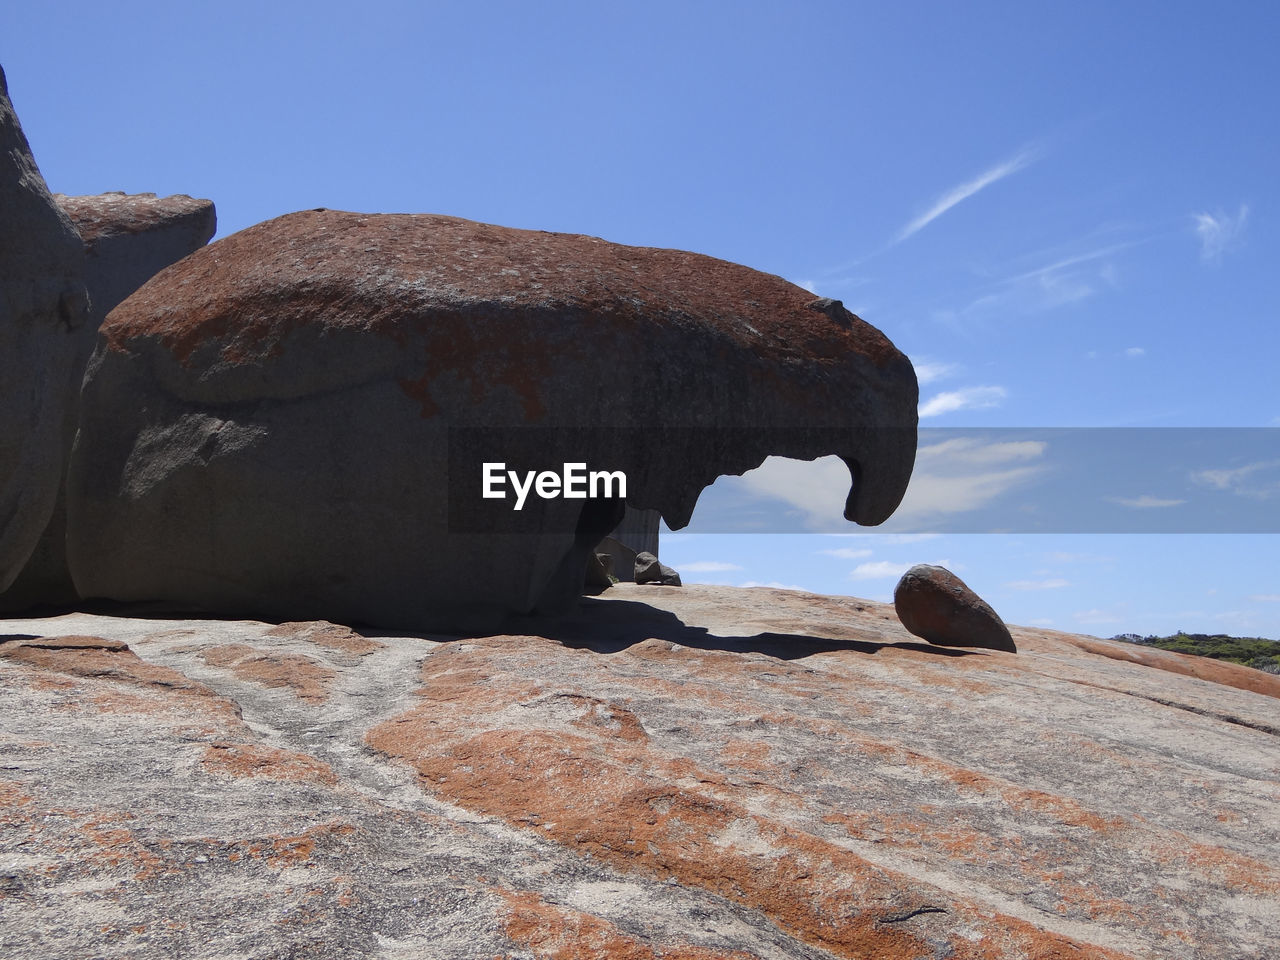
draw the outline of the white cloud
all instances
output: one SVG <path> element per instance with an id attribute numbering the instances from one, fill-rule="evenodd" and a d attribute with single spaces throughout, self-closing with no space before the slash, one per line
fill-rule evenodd
<path id="1" fill-rule="evenodd" d="M 1069 581 L 1061 578 L 1049 578 L 1040 580 L 1023 580 L 1006 583 L 1005 587 L 1015 590 L 1024 591 L 1033 591 L 1064 588 L 1070 585 Z"/>
<path id="2" fill-rule="evenodd" d="M 1140 357 L 1145 355 L 1145 349 L 1141 347 L 1130 347 L 1124 351 L 1126 356 L 1133 357 Z"/>
<path id="3" fill-rule="evenodd" d="M 801 591 L 806 592 L 812 592 L 810 589 L 802 586 L 785 584 L 777 581 L 764 582 L 752 581 L 746 581 L 737 585 L 742 588 L 761 587 Z"/>
<path id="4" fill-rule="evenodd" d="M 1257 474 L 1271 471 L 1280 466 L 1280 459 L 1257 462 L 1236 468 L 1202 470 L 1191 474 L 1192 481 L 1198 484 L 1258 499 L 1266 499 L 1280 491 L 1280 480 L 1273 479 L 1269 482 L 1255 478 Z"/>
<path id="5" fill-rule="evenodd" d="M 915 468 L 902 503 L 895 513 L 894 520 L 912 522 L 940 515 L 960 513 L 978 509 L 1041 474 L 1045 468 L 1034 462 L 1040 459 L 1049 445 L 1040 441 L 1015 441 L 988 443 L 972 438 L 961 437 L 922 446 L 918 449 Z"/>
<path id="6" fill-rule="evenodd" d="M 930 464 L 944 461 L 954 464 L 977 465 L 983 466 L 1036 459 L 1043 454 L 1048 445 L 1041 441 L 1013 441 L 989 443 L 967 437 L 961 437 L 918 447 L 916 464 Z"/>
<path id="7" fill-rule="evenodd" d="M 1248 596 L 1249 601 L 1264 603 L 1280 603 L 1280 594 L 1259 594 Z"/>
<path id="8" fill-rule="evenodd" d="M 1201 243 L 1201 258 L 1203 262 L 1218 262 L 1226 251 L 1235 247 L 1242 236 L 1249 211 L 1247 205 L 1241 204 L 1238 213 L 1233 217 L 1219 210 L 1215 214 L 1201 213 L 1193 215 L 1196 231 Z"/>
<path id="9" fill-rule="evenodd" d="M 917 380 L 922 385 L 937 381 L 951 375 L 956 369 L 955 365 L 937 362 L 922 361 L 914 364 Z"/>
<path id="10" fill-rule="evenodd" d="M 819 551 L 820 554 L 827 555 L 843 559 L 858 559 L 868 557 L 874 552 L 870 549 L 838 548 Z"/>
<path id="11" fill-rule="evenodd" d="M 940 415 L 965 409 L 986 409 L 999 406 L 1008 393 L 1004 388 L 997 386 L 977 386 L 938 394 L 919 407 L 919 417 L 924 418 Z"/>
<path id="12" fill-rule="evenodd" d="M 814 280 L 799 280 L 794 281 L 797 285 L 811 293 L 816 293 L 816 286 Z"/>
<path id="13" fill-rule="evenodd" d="M 899 578 L 916 564 L 910 563 L 896 563 L 889 561 L 875 561 L 858 565 L 848 576 L 852 579 L 859 580 Z M 948 564 L 942 562 L 943 567 Z"/>
<path id="14" fill-rule="evenodd" d="M 843 518 L 844 504 L 852 482 L 848 467 L 836 455 L 806 461 L 770 456 L 758 467 L 742 475 L 740 482 L 753 492 L 780 500 L 800 510 L 806 515 L 805 522 L 810 529 L 828 529 L 850 526 Z"/>
<path id="15" fill-rule="evenodd" d="M 1112 497 L 1107 499 L 1111 502 L 1124 506 L 1137 509 L 1167 508 L 1176 506 L 1186 503 L 1184 499 L 1164 499 L 1145 494 L 1135 498 Z"/>
<path id="16" fill-rule="evenodd" d="M 894 242 L 903 241 L 964 200 L 974 195 L 986 187 L 1024 168 L 1037 158 L 1037 151 L 1030 149 L 1024 149 L 1012 158 L 987 170 L 975 178 L 952 189 L 939 198 L 927 211 L 910 222 L 899 232 Z"/>
<path id="17" fill-rule="evenodd" d="M 740 570 L 745 569 L 741 566 L 733 563 L 715 561 L 697 561 L 689 563 L 678 564 L 680 572 L 697 573 L 722 572 Z"/>

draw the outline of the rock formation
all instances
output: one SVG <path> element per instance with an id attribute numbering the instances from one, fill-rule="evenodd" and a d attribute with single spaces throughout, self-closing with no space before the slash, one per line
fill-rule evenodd
<path id="1" fill-rule="evenodd" d="M 213 201 L 182 195 L 159 197 L 153 193 L 130 194 L 111 192 L 98 195 L 80 196 L 55 195 L 54 199 L 71 220 L 84 242 L 85 276 L 92 304 L 91 323 L 95 332 L 110 311 L 161 270 L 207 244 L 216 232 L 216 213 Z"/>
<path id="2" fill-rule="evenodd" d="M 81 241 L 67 216 L 55 204 L 38 169 L 9 97 L 6 78 L 0 67 L 0 592 L 7 588 L 26 563 L 52 512 L 63 466 L 73 391 L 72 381 L 77 337 L 86 324 L 88 305 L 84 282 Z"/>
<path id="3" fill-rule="evenodd" d="M 909 631 L 935 645 L 961 647 L 971 647 L 1018 652 L 1006 626 L 993 609 L 952 572 L 940 566 L 921 564 L 911 568 L 902 576 L 894 591 L 894 607 L 904 627 Z"/>
<path id="4" fill-rule="evenodd" d="M 338 625 L 89 615 L 6 621 L 0 636 L 0 957 L 215 958 L 563 957 L 962 960 L 1186 960 L 1280 957 L 1280 795 L 1280 678 L 1224 663 L 1211 681 L 1176 669 L 1204 661 L 1169 653 L 1147 665 L 1122 660 L 1132 645 L 1014 626 L 1020 655 L 929 647 L 905 632 L 890 605 L 787 591 L 690 585 L 673 591 L 621 583 L 564 620 L 532 619 L 517 634 L 464 639 L 359 633 Z"/>
<path id="5" fill-rule="evenodd" d="M 517 514 L 510 503 L 481 499 L 481 462 L 501 461 L 522 471 L 574 462 L 626 473 L 628 504 L 659 510 L 673 530 L 687 524 L 699 492 L 721 474 L 745 472 L 771 454 L 807 459 L 835 452 L 848 462 L 853 481 L 844 516 L 859 523 L 881 523 L 905 491 L 914 459 L 917 389 L 910 363 L 881 333 L 840 306 L 775 277 L 692 253 L 618 246 L 595 238 L 514 230 L 432 215 L 366 215 L 317 209 L 281 217 L 214 243 L 157 276 L 112 312 L 86 378 L 83 413 L 69 479 L 69 560 L 82 596 L 157 600 L 231 614 L 441 628 L 481 629 L 505 613 L 564 609 L 580 593 L 588 553 L 621 518 L 619 500 L 530 499 Z"/>
<path id="6" fill-rule="evenodd" d="M 672 568 L 660 562 L 656 556 L 648 552 L 642 552 L 636 555 L 634 563 L 634 582 L 640 584 L 649 583 L 672 586 L 682 586 L 679 574 Z"/>
<path id="7" fill-rule="evenodd" d="M 58 206 L 69 217 L 83 241 L 86 283 L 91 303 L 88 321 L 77 330 L 70 403 L 77 413 L 79 386 L 101 322 L 114 307 L 159 271 L 208 243 L 216 229 L 216 214 L 212 201 L 181 195 L 160 198 L 150 193 L 131 195 L 115 192 L 93 196 L 54 196 Z M 0 593 L 0 610 L 22 609 L 38 603 L 71 603 L 78 598 L 65 560 L 66 507 L 62 481 L 57 483 L 58 494 L 50 519 L 24 568 L 7 591 Z M 64 445 L 69 456 L 72 436 L 69 432 Z"/>

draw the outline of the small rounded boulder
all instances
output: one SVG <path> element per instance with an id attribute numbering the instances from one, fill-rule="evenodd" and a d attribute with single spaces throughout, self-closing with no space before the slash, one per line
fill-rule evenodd
<path id="1" fill-rule="evenodd" d="M 991 649 L 1017 653 L 1016 646 L 1007 627 L 993 609 L 952 572 L 941 566 L 920 564 L 909 569 L 899 581 L 894 593 L 894 606 L 899 619 L 908 631 L 934 645 Z"/>

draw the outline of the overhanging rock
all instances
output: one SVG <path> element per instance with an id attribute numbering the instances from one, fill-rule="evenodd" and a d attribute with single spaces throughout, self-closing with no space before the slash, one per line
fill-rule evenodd
<path id="1" fill-rule="evenodd" d="M 853 483 L 843 513 L 858 524 L 882 523 L 901 501 L 915 458 L 917 383 L 910 363 L 883 334 L 834 302 L 746 267 L 686 252 L 622 246 L 591 237 L 509 229 L 435 215 L 372 215 L 315 209 L 278 218 L 209 245 L 152 280 L 109 315 L 87 375 L 79 434 L 69 480 L 69 557 L 78 590 L 85 596 L 168 601 L 204 610 L 287 619 L 318 618 L 443 629 L 485 627 L 506 613 L 562 609 L 579 594 L 588 551 L 620 520 L 620 501 L 531 498 L 521 511 L 480 496 L 480 460 L 490 457 L 530 470 L 579 461 L 626 472 L 628 504 L 658 510 L 673 530 L 687 524 L 700 491 L 722 474 L 742 474 L 770 454 L 805 459 L 836 453 L 849 464 Z"/>

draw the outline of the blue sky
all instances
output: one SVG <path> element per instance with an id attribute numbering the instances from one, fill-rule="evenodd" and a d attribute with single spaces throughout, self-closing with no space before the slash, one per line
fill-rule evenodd
<path id="1" fill-rule="evenodd" d="M 1006 427 L 1279 427 L 1277 292 L 1280 130 L 1279 6 L 1259 3 L 894 4 L 824 3 L 194 3 L 23 4 L 5 14 L 0 50 L 15 105 L 47 181 L 57 192 L 148 191 L 206 196 L 217 202 L 221 236 L 283 212 L 319 206 L 368 211 L 433 211 L 514 226 L 595 234 L 619 242 L 691 249 L 776 273 L 844 303 L 887 333 L 914 361 L 922 379 L 922 425 L 948 429 Z M 1280 638 L 1280 549 L 1273 535 L 958 535 L 909 540 L 706 534 L 664 540 L 664 557 L 696 581 L 777 583 L 885 599 L 902 564 L 947 560 L 1010 621 L 1097 633 L 1229 630 Z M 1181 495 L 1134 488 L 1119 498 L 1171 502 Z M 1252 465 L 1205 462 L 1188 466 L 1201 473 Z"/>

